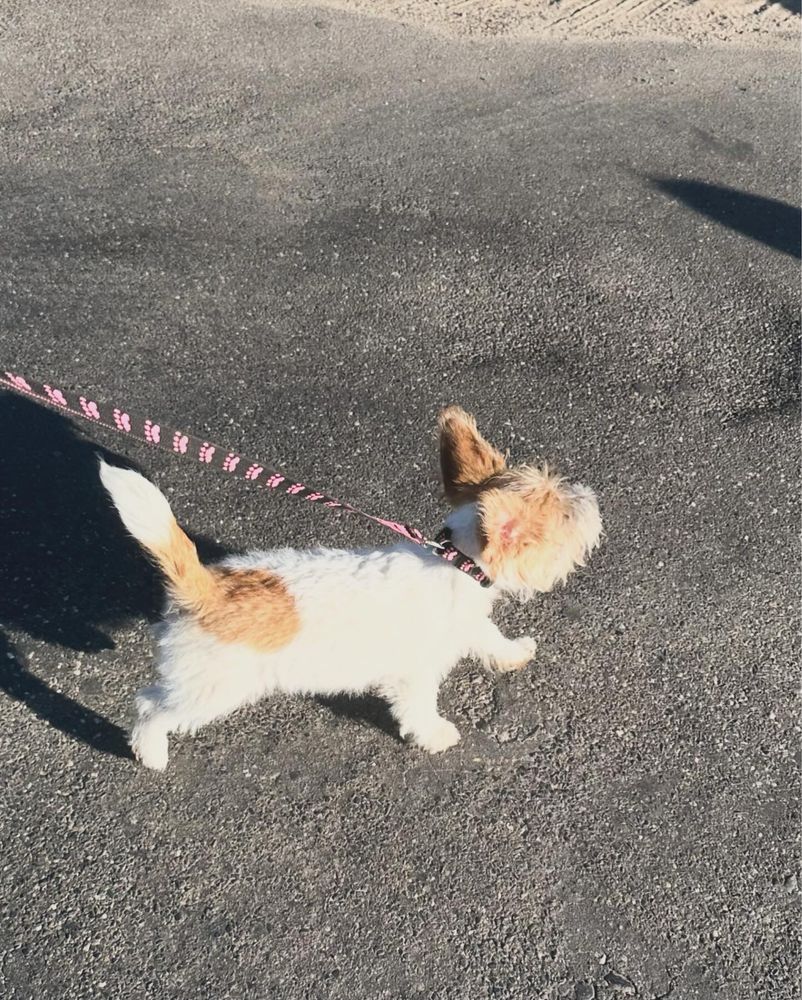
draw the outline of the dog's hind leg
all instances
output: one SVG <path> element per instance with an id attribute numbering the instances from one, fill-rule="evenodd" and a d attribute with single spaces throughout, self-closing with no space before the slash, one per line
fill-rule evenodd
<path id="1" fill-rule="evenodd" d="M 177 728 L 180 721 L 174 712 L 164 706 L 162 689 L 158 684 L 141 690 L 136 697 L 138 720 L 133 729 L 130 742 L 133 751 L 138 760 L 146 767 L 157 770 L 164 770 L 168 761 L 168 735 L 171 730 Z"/>

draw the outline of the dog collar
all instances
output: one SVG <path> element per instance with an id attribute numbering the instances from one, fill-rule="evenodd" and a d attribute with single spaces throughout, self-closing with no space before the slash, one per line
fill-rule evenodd
<path id="1" fill-rule="evenodd" d="M 479 582 L 484 589 L 493 586 L 493 580 L 479 567 L 477 563 L 454 546 L 452 539 L 453 535 L 451 528 L 444 526 L 435 537 L 434 543 L 442 551 L 438 552 L 441 557 Z"/>

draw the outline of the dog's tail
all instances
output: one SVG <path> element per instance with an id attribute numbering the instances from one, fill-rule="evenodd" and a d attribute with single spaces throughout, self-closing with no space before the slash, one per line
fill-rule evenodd
<path id="1" fill-rule="evenodd" d="M 167 578 L 170 594 L 177 603 L 188 610 L 200 610 L 212 597 L 217 585 L 215 577 L 200 561 L 194 544 L 179 526 L 165 497 L 152 483 L 134 471 L 109 465 L 100 459 L 100 478 L 111 498 L 126 528 L 151 556 Z"/>

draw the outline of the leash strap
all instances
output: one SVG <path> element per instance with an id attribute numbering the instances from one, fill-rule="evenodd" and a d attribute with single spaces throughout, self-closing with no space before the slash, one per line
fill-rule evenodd
<path id="1" fill-rule="evenodd" d="M 29 377 L 6 371 L 0 381 L 0 386 L 13 390 L 59 410 L 180 456 L 191 457 L 202 465 L 284 494 L 363 517 L 430 551 L 475 580 L 483 587 L 491 586 L 492 582 L 476 563 L 453 545 L 448 537 L 438 535 L 438 540 L 429 540 L 414 526 L 372 515 L 239 454 L 145 416 L 136 414 L 127 409 L 93 399 L 80 393 L 37 382 Z"/>

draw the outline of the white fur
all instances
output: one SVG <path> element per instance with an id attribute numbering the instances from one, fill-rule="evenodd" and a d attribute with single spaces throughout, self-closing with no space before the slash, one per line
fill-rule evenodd
<path id="1" fill-rule="evenodd" d="M 174 518 L 167 500 L 156 486 L 134 471 L 109 465 L 101 458 L 99 462 L 101 481 L 112 498 L 126 529 L 141 543 L 146 546 L 158 545 L 168 542 Z"/>
<path id="2" fill-rule="evenodd" d="M 231 568 L 268 569 L 278 574 L 295 600 L 303 627 L 288 645 L 272 653 L 261 653 L 243 645 L 225 644 L 202 630 L 191 617 L 171 611 L 157 629 L 157 668 L 161 681 L 139 693 L 137 704 L 140 716 L 131 741 L 137 756 L 149 767 L 162 768 L 167 764 L 167 734 L 171 731 L 192 731 L 272 692 L 311 694 L 359 693 L 374 689 L 388 699 L 402 734 L 432 753 L 444 750 L 460 740 L 457 729 L 437 713 L 437 695 L 440 684 L 459 659 L 472 653 L 494 663 L 521 664 L 535 647 L 505 639 L 488 617 L 495 594 L 437 558 L 413 546 L 401 545 L 385 551 L 277 550 L 226 559 L 222 564 Z"/>
<path id="3" fill-rule="evenodd" d="M 531 638 L 506 639 L 489 618 L 493 603 L 505 590 L 497 583 L 488 589 L 426 550 L 405 542 L 389 549 L 356 551 L 280 549 L 228 558 L 220 565 L 241 569 L 265 569 L 277 574 L 295 601 L 301 628 L 288 644 L 274 652 L 260 652 L 246 645 L 225 643 L 203 630 L 189 614 L 172 608 L 156 629 L 158 682 L 139 691 L 136 701 L 139 717 L 132 734 L 132 748 L 147 767 L 163 770 L 168 760 L 168 733 L 192 731 L 272 692 L 331 694 L 377 691 L 388 700 L 403 735 L 433 754 L 459 742 L 459 730 L 437 712 L 437 697 L 441 682 L 461 658 L 471 654 L 501 670 L 517 669 L 530 659 L 536 646 Z M 101 475 L 129 531 L 142 541 L 162 540 L 172 519 L 168 504 L 155 487 L 135 473 L 101 465 Z M 468 504 L 453 511 L 447 521 L 456 546 L 479 562 L 476 504 Z M 583 552 L 596 544 L 600 527 L 582 507 Z M 555 569 L 553 582 L 565 575 L 562 564 Z"/>

